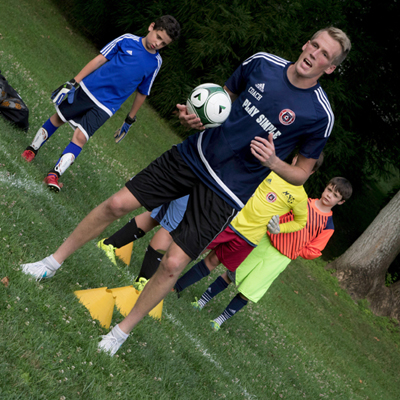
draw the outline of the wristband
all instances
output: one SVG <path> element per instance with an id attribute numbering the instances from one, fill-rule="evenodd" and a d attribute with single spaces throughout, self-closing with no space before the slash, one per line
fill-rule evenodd
<path id="1" fill-rule="evenodd" d="M 74 80 L 76 79 L 72 79 L 68 82 L 74 87 L 77 88 L 79 87 L 79 83 Z"/>
<path id="2" fill-rule="evenodd" d="M 132 125 L 136 120 L 137 119 L 135 115 L 132 119 L 129 115 L 129 112 L 125 120 L 125 121 L 128 125 Z"/>

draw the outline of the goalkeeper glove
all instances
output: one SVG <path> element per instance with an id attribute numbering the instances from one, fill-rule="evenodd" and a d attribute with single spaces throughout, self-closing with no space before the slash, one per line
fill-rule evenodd
<path id="1" fill-rule="evenodd" d="M 74 100 L 74 96 L 75 90 L 79 87 L 79 83 L 74 80 L 76 79 L 73 79 L 69 81 L 62 85 L 54 91 L 52 92 L 51 97 L 52 100 L 58 107 L 68 94 L 68 104 L 72 104 Z"/>
<path id="2" fill-rule="evenodd" d="M 121 142 L 125 137 L 127 135 L 128 131 L 133 123 L 136 121 L 136 116 L 133 118 L 130 117 L 128 112 L 128 114 L 122 126 L 116 131 L 114 135 L 115 141 L 117 143 Z"/>
<path id="3" fill-rule="evenodd" d="M 272 234 L 279 234 L 280 232 L 279 219 L 279 215 L 274 215 L 270 220 L 267 226 L 268 231 Z"/>

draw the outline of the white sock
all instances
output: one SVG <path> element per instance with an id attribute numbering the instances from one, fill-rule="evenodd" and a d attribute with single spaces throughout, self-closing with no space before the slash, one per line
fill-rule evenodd
<path id="1" fill-rule="evenodd" d="M 62 264 L 58 263 L 53 256 L 53 254 L 45 258 L 50 265 L 50 267 L 54 270 L 56 270 L 60 268 Z"/>
<path id="2" fill-rule="evenodd" d="M 129 336 L 129 334 L 124 333 L 119 327 L 118 323 L 112 330 L 113 335 L 117 340 L 121 341 L 125 341 Z"/>

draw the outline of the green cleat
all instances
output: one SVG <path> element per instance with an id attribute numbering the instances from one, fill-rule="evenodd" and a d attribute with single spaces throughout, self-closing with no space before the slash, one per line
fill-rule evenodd
<path id="1" fill-rule="evenodd" d="M 140 280 L 133 283 L 133 285 L 138 291 L 142 291 L 147 283 L 148 281 L 148 279 L 142 277 L 138 279 Z"/>
<path id="2" fill-rule="evenodd" d="M 213 330 L 217 332 L 218 331 L 220 330 L 220 325 L 216 322 L 213 320 L 211 320 L 210 323 Z"/>
<path id="3" fill-rule="evenodd" d="M 191 302 L 192 307 L 196 310 L 199 311 L 203 310 L 202 309 L 198 303 L 198 301 L 196 297 L 194 302 Z"/>
<path id="4" fill-rule="evenodd" d="M 109 259 L 115 266 L 117 265 L 115 255 L 115 247 L 111 245 L 105 245 L 104 242 L 107 239 L 103 239 L 97 243 L 97 247 L 103 250 Z"/>

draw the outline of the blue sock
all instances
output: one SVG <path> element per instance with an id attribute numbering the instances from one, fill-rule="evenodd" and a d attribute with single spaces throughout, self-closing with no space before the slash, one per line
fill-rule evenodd
<path id="1" fill-rule="evenodd" d="M 213 298 L 228 287 L 229 284 L 220 276 L 208 287 L 208 288 L 203 294 L 199 300 L 198 299 L 198 303 L 201 309 Z"/>
<path id="2" fill-rule="evenodd" d="M 205 264 L 204 260 L 202 260 L 194 266 L 176 282 L 175 287 L 174 287 L 177 292 L 181 292 L 187 287 L 199 281 L 204 277 L 210 274 L 210 271 Z"/>
<path id="3" fill-rule="evenodd" d="M 43 145 L 58 128 L 54 126 L 51 122 L 49 118 L 42 126 L 37 132 L 31 144 L 27 149 L 31 150 L 32 151 L 36 154 Z"/>
<path id="4" fill-rule="evenodd" d="M 220 325 L 233 316 L 240 310 L 245 306 L 247 305 L 248 301 L 244 299 L 239 295 L 241 294 L 237 294 L 232 300 L 221 315 L 214 320 L 214 321 Z"/>
<path id="5" fill-rule="evenodd" d="M 75 157 L 76 158 L 78 157 L 82 149 L 81 147 L 72 142 L 70 142 L 64 150 L 62 154 L 63 155 L 68 153 L 72 153 Z"/>
<path id="6" fill-rule="evenodd" d="M 58 128 L 53 125 L 49 118 L 42 126 L 47 131 L 48 135 L 47 141 L 52 135 Z"/>

